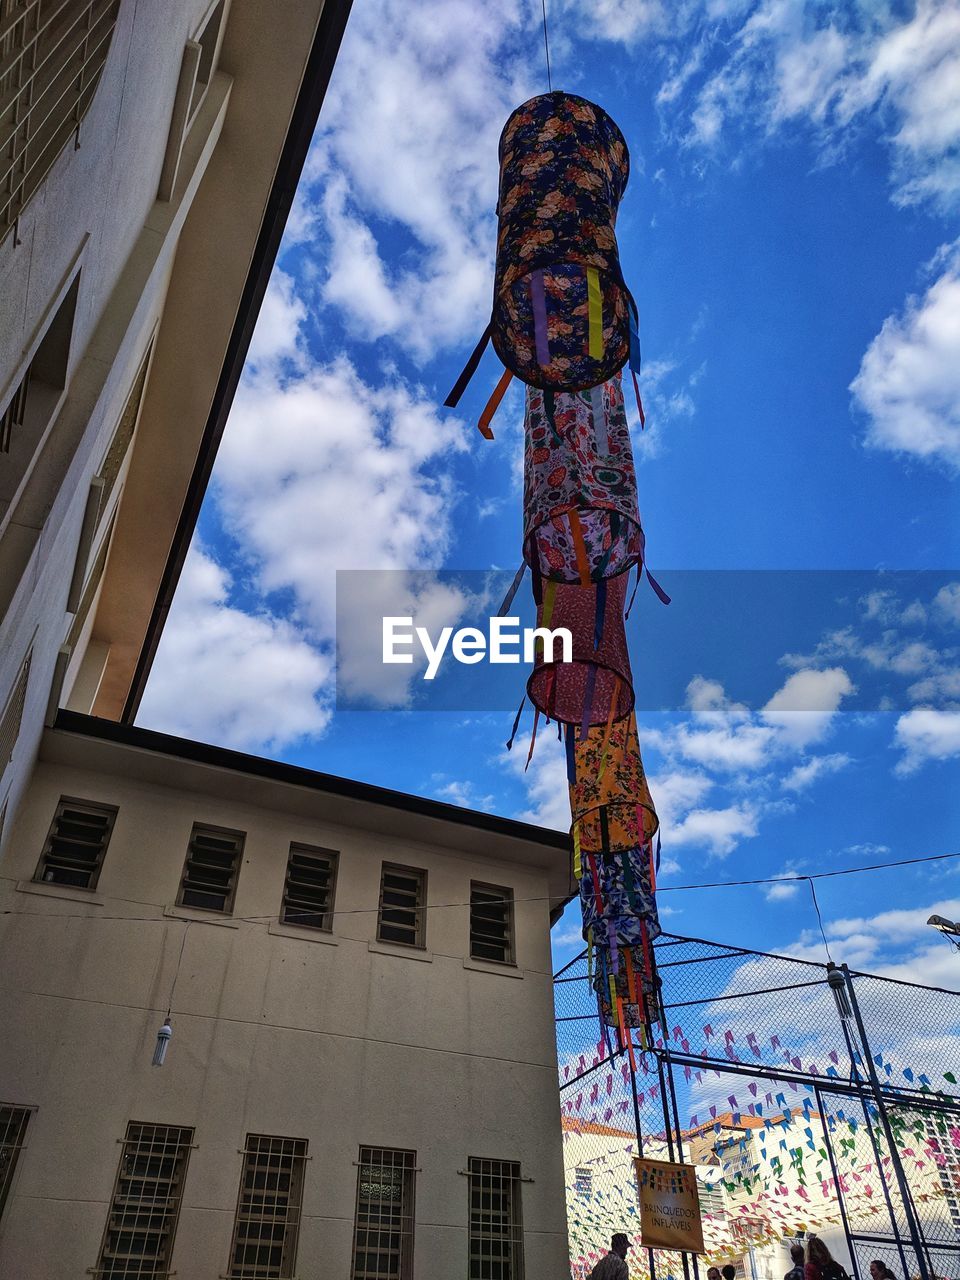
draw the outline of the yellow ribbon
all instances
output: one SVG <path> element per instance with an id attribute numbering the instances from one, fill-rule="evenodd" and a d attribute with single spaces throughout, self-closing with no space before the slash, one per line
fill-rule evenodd
<path id="1" fill-rule="evenodd" d="M 602 308 L 601 295 L 598 271 L 591 267 L 586 270 L 587 282 L 588 302 L 589 342 L 588 350 L 590 358 L 598 360 L 602 358 L 604 349 L 602 325 Z"/>

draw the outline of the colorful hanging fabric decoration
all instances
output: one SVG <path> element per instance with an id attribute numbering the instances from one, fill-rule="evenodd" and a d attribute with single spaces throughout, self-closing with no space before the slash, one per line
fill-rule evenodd
<path id="1" fill-rule="evenodd" d="M 627 579 L 624 574 L 583 588 L 549 581 L 543 585 L 543 597 L 538 606 L 536 627 L 551 630 L 566 628 L 572 636 L 571 661 L 564 662 L 559 640 L 554 644 L 551 656 L 541 641 L 536 645 L 534 667 L 526 686 L 530 700 L 540 713 L 563 724 L 580 724 L 585 731 L 591 726 L 618 720 L 631 712 L 634 700 L 631 671 L 623 617 Z"/>
<path id="2" fill-rule="evenodd" d="M 584 99 L 559 90 L 533 99 L 516 110 L 507 121 L 500 140 L 499 228 L 492 323 L 493 347 L 506 367 L 530 385 L 569 391 L 604 383 L 627 362 L 630 346 L 630 297 L 622 277 L 615 231 L 616 214 L 629 176 L 629 154 L 622 133 L 605 111 Z"/>
<path id="3" fill-rule="evenodd" d="M 541 578 L 586 586 L 595 581 L 624 573 L 643 560 L 644 538 L 640 522 L 634 461 L 619 375 L 604 384 L 578 393 L 526 388 L 524 481 L 524 559 Z"/>
<path id="4" fill-rule="evenodd" d="M 568 770 L 572 821 L 571 833 L 575 847 L 588 852 L 617 852 L 652 845 L 659 823 L 642 763 L 635 713 L 611 725 L 593 728 L 584 736 L 579 729 L 567 733 Z"/>
<path id="5" fill-rule="evenodd" d="M 565 727 L 574 859 L 593 983 L 604 1028 L 616 1028 L 619 1045 L 633 1056 L 633 1029 L 641 1028 L 642 1044 L 659 1018 L 653 943 L 660 931 L 656 908 L 653 842 L 659 824 L 641 764 L 624 619 L 629 569 L 645 567 L 634 463 L 619 373 L 629 361 L 643 425 L 636 375 L 640 365 L 637 312 L 621 271 L 614 223 L 629 175 L 629 154 L 621 131 L 603 109 L 575 95 L 558 90 L 532 99 L 510 115 L 500 139 L 499 225 L 491 322 L 445 403 L 455 407 L 490 341 L 506 368 L 478 422 L 482 434 L 492 438 L 491 420 L 514 375 L 526 384 L 523 556 L 531 568 L 539 629 L 569 631 L 573 646 L 567 662 L 558 642 L 549 655 L 540 637 L 526 691 L 536 710 L 527 759 L 529 765 L 540 715 Z M 500 614 L 509 607 L 523 572 L 517 574 Z"/>
<path id="6" fill-rule="evenodd" d="M 455 408 L 490 339 L 506 370 L 481 419 L 481 430 L 489 435 L 489 421 L 512 374 L 531 386 L 564 391 L 586 389 L 606 382 L 628 362 L 639 370 L 636 307 L 623 279 L 615 231 L 616 214 L 629 177 L 629 154 L 621 131 L 602 108 L 574 94 L 556 91 L 531 99 L 509 116 L 500 139 L 499 219 L 492 319 L 445 404 Z"/>

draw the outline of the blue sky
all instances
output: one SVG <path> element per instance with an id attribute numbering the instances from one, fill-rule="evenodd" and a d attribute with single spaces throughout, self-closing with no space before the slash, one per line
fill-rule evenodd
<path id="1" fill-rule="evenodd" d="M 639 707 L 660 706 L 652 692 L 670 666 L 674 704 L 640 716 L 642 748 L 663 824 L 664 887 L 959 851 L 960 567 L 960 7 L 955 3 L 804 3 L 800 0 L 554 0 L 548 5 L 554 84 L 600 102 L 620 124 L 631 148 L 632 174 L 617 226 L 623 265 L 640 307 L 647 431 L 633 433 L 649 560 L 697 636 L 683 672 L 653 594 L 644 590 L 629 626 Z M 512 569 L 519 563 L 522 396 L 511 390 L 485 443 L 473 425 L 500 368 L 490 353 L 456 413 L 441 403 L 487 319 L 491 298 L 499 131 L 513 107 L 546 88 L 539 5 L 518 0 L 357 0 L 183 579 L 140 714 L 141 724 L 532 821 L 567 826 L 566 789 L 557 744 L 544 737 L 525 775 L 523 742 L 508 756 L 509 712 L 336 711 L 334 704 L 334 581 L 336 569 Z M 954 986 L 960 978 L 955 952 L 923 926 L 930 911 L 960 917 L 960 861 L 824 882 L 820 898 L 836 958 Z M 822 958 L 807 890 L 789 885 L 662 894 L 666 926 L 676 931 Z M 864 571 L 858 590 L 830 587 L 791 613 L 786 572 L 769 598 L 737 574 L 697 610 L 682 595 L 689 570 L 854 570 Z M 558 965 L 578 949 L 574 910 L 554 931 Z M 443 593 L 416 601 L 427 616 L 443 614 Z"/>

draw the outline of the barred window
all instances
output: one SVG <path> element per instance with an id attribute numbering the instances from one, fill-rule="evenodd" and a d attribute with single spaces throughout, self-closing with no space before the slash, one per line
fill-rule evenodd
<path id="1" fill-rule="evenodd" d="M 81 121 L 94 97 L 107 56 L 119 8 L 119 0 L 0 0 L 0 240 L 7 234 L 72 136 L 78 136 Z"/>
<path id="2" fill-rule="evenodd" d="M 332 913 L 337 863 L 337 852 L 294 843 L 290 846 L 280 918 L 282 923 L 329 931 L 332 927 L 333 917 Z"/>
<path id="3" fill-rule="evenodd" d="M 228 1276 L 233 1280 L 273 1280 L 294 1276 L 300 1222 L 304 1170 L 307 1154 L 307 1140 L 248 1134 L 246 1143 Z"/>
<path id="4" fill-rule="evenodd" d="M 585 1198 L 589 1198 L 592 1193 L 592 1170 L 588 1167 L 581 1166 L 575 1169 L 575 1180 L 574 1187 L 576 1195 Z"/>
<path id="5" fill-rule="evenodd" d="M 425 921 L 426 871 L 384 863 L 382 868 L 377 935 L 378 940 L 419 947 L 425 946 Z"/>
<path id="6" fill-rule="evenodd" d="M 63 797 L 59 802 L 34 877 L 35 881 L 92 890 L 96 888 L 103 860 L 118 811 L 116 807 Z"/>
<path id="7" fill-rule="evenodd" d="M 360 1151 L 351 1280 L 410 1280 L 413 1274 L 413 1243 L 415 1152 L 362 1147 Z"/>
<path id="8" fill-rule="evenodd" d="M 130 1122 L 127 1129 L 97 1265 L 90 1273 L 98 1277 L 166 1277 L 169 1271 L 187 1167 L 194 1131 L 190 1128 Z"/>
<path id="9" fill-rule="evenodd" d="M 232 908 L 245 838 L 245 833 L 195 823 L 192 832 L 177 901 L 178 905 L 229 914 Z"/>
<path id="10" fill-rule="evenodd" d="M 470 1157 L 468 1164 L 469 1192 L 469 1280 L 523 1280 L 524 1274 L 520 1167 L 518 1163 Z"/>
<path id="11" fill-rule="evenodd" d="M 514 963 L 513 893 L 511 889 L 472 882 L 470 897 L 470 954 L 472 958 L 504 963 Z"/>
<path id="12" fill-rule="evenodd" d="M 25 703 L 32 656 L 32 647 L 24 659 L 0 717 L 0 776 L 12 758 L 19 735 Z"/>
<path id="13" fill-rule="evenodd" d="M 0 1105 L 0 1218 L 2 1216 L 16 1170 L 20 1154 L 25 1142 L 27 1128 L 30 1116 L 30 1109 L 5 1105 Z"/>

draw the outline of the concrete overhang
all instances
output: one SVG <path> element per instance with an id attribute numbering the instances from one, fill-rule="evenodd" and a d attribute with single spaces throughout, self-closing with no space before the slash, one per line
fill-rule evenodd
<path id="1" fill-rule="evenodd" d="M 91 636 L 110 650 L 93 709 L 98 716 L 133 722 L 185 558 L 250 341 L 350 11 L 351 0 L 303 0 L 283 5 L 256 0 L 231 0 L 218 67 L 233 80 L 230 99 L 220 136 L 179 237 L 128 474 Z"/>

